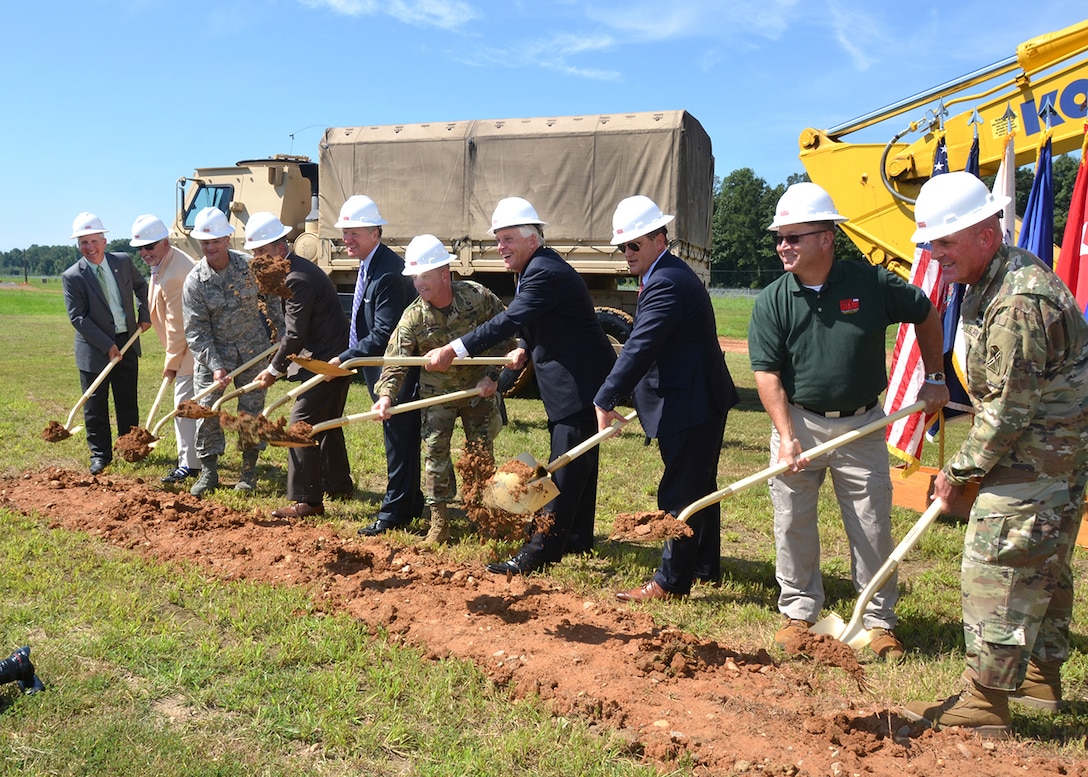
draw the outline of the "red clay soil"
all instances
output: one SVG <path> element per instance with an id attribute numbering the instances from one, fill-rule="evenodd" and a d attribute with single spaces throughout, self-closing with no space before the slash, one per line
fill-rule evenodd
<path id="1" fill-rule="evenodd" d="M 260 512 L 243 512 L 150 485 L 138 479 L 83 474 L 51 468 L 0 481 L 0 505 L 48 521 L 50 526 L 87 532 L 142 556 L 199 567 L 225 580 L 247 580 L 306 587 L 328 611 L 344 611 L 387 632 L 396 642 L 421 646 L 434 658 L 452 656 L 476 662 L 498 685 L 511 687 L 517 695 L 539 694 L 557 715 L 576 715 L 628 737 L 633 752 L 664 771 L 677 768 L 679 758 L 697 766 L 684 772 L 697 775 L 760 773 L 767 775 L 876 775 L 880 777 L 945 774 L 1014 775 L 1088 775 L 1088 759 L 1053 758 L 1026 741 L 985 742 L 968 733 L 921 731 L 850 683 L 830 681 L 803 657 L 778 661 L 765 651 L 745 653 L 655 623 L 649 614 L 598 598 L 586 599 L 541 576 L 506 578 L 445 558 L 424 547 L 399 547 L 379 537 L 339 536 L 330 525 L 275 520 Z"/>

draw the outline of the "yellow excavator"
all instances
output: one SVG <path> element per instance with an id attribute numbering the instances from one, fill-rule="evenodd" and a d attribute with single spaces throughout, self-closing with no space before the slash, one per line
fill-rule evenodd
<path id="1" fill-rule="evenodd" d="M 1034 163 L 1048 130 L 1055 156 L 1082 148 L 1088 112 L 1088 19 L 1067 28 L 1035 37 L 1019 45 L 1016 55 L 828 130 L 806 129 L 799 136 L 800 156 L 811 180 L 828 191 L 840 212 L 850 218 L 842 227 L 868 260 L 908 279 L 915 247 L 910 238 L 914 229 L 913 204 L 921 185 L 931 176 L 937 139 L 944 134 L 951 170 L 963 170 L 976 132 L 979 140 L 980 175 L 996 174 L 1004 154 L 1006 139 L 1014 145 L 1017 167 Z M 886 143 L 851 143 L 846 140 L 850 135 L 928 107 L 921 118 L 911 120 Z M 922 135 L 911 143 L 903 139 L 914 134 Z"/>

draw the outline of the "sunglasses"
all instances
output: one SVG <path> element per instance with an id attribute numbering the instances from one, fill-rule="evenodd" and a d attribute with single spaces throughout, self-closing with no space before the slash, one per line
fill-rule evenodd
<path id="1" fill-rule="evenodd" d="M 161 242 L 161 240 L 146 244 L 138 247 L 136 251 L 147 251 L 151 250 Z"/>
<path id="2" fill-rule="evenodd" d="M 629 250 L 633 253 L 638 253 L 641 249 L 646 243 L 645 242 L 641 244 L 637 242 L 630 242 L 628 243 L 623 243 L 618 246 L 621 250 L 625 252 Z"/>
<path id="3" fill-rule="evenodd" d="M 815 230 L 803 233 L 779 234 L 773 236 L 775 245 L 777 245 L 783 241 L 792 246 L 797 245 L 803 237 L 821 233 L 828 230 Z"/>

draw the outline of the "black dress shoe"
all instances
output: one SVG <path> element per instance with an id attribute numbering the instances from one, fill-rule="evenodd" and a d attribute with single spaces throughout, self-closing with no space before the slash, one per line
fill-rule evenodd
<path id="1" fill-rule="evenodd" d="M 527 575 L 542 568 L 547 563 L 542 561 L 527 551 L 522 550 L 506 561 L 487 564 L 487 571 L 498 574 Z"/>
<path id="2" fill-rule="evenodd" d="M 371 536 L 376 536 L 391 530 L 404 528 L 404 525 L 383 519 L 375 519 L 372 523 L 358 530 L 358 535 Z"/>
<path id="3" fill-rule="evenodd" d="M 104 471 L 111 461 L 103 458 L 91 458 L 89 470 L 91 475 L 96 475 Z"/>

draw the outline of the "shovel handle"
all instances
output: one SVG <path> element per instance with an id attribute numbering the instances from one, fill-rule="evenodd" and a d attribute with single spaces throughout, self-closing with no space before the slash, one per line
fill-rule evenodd
<path id="1" fill-rule="evenodd" d="M 279 344 L 274 344 L 264 351 L 233 370 L 226 377 L 227 380 L 231 380 L 235 377 L 267 357 L 279 348 Z M 192 397 L 192 401 L 196 402 L 214 392 L 219 386 L 218 382 L 213 381 L 209 386 L 197 393 Z M 152 436 L 157 436 L 159 431 L 165 423 L 176 415 L 177 410 L 176 408 L 161 419 L 151 431 Z"/>
<path id="2" fill-rule="evenodd" d="M 550 474 L 597 446 L 606 439 L 618 433 L 626 424 L 637 417 L 637 411 L 633 411 L 624 417 L 624 424 L 615 422 L 606 429 L 598 432 L 573 448 L 559 456 L 545 466 L 545 470 Z"/>
<path id="3" fill-rule="evenodd" d="M 145 425 L 145 429 L 150 429 L 153 420 L 156 414 L 164 396 L 167 388 L 173 380 L 169 375 L 164 377 L 147 418 Z"/>
<path id="4" fill-rule="evenodd" d="M 851 619 L 838 637 L 841 641 L 849 643 L 861 630 L 865 610 L 872 598 L 883 586 L 905 556 L 915 545 L 923 534 L 946 508 L 944 501 L 936 497 L 892 552 L 861 592 L 853 611 Z"/>
<path id="5" fill-rule="evenodd" d="M 924 402 L 919 401 L 889 415 L 820 444 L 801 454 L 801 458 L 816 458 L 892 424 L 896 421 L 924 409 Z M 733 494 L 769 480 L 786 472 L 789 467 L 786 463 L 780 462 L 710 494 L 698 500 L 687 507 L 677 516 L 677 520 L 686 521 L 695 513 Z"/>
<path id="6" fill-rule="evenodd" d="M 224 393 L 212 406 L 212 410 L 218 411 L 224 402 L 245 394 L 262 387 L 261 383 L 256 380 L 246 384 L 239 388 L 229 392 Z"/>
<path id="7" fill-rule="evenodd" d="M 390 414 L 402 413 L 431 406 L 473 397 L 482 393 L 479 387 L 414 401 L 394 406 L 389 409 Z M 376 410 L 362 413 L 348 415 L 318 423 L 312 427 L 311 435 L 360 421 L 377 419 L 381 416 Z"/>
<path id="8" fill-rule="evenodd" d="M 266 406 L 263 413 L 266 417 L 275 409 L 289 401 L 292 401 L 302 394 L 309 390 L 326 381 L 326 376 L 322 374 L 318 374 L 310 379 L 302 383 L 274 401 Z"/>
<path id="9" fill-rule="evenodd" d="M 429 358 L 422 356 L 397 356 L 393 357 L 381 356 L 358 357 L 347 360 L 340 365 L 346 369 L 358 366 L 425 366 L 431 363 Z M 512 366 L 512 359 L 505 357 L 460 357 L 452 359 L 451 365 L 458 366 L 474 365 L 481 366 Z"/>
<path id="10" fill-rule="evenodd" d="M 135 342 L 142 333 L 138 326 L 136 331 L 121 348 L 117 356 L 111 359 L 73 407 L 66 421 L 65 428 L 70 431 L 76 413 L 86 402 L 102 383 L 116 365 L 122 360 L 125 353 Z"/>

